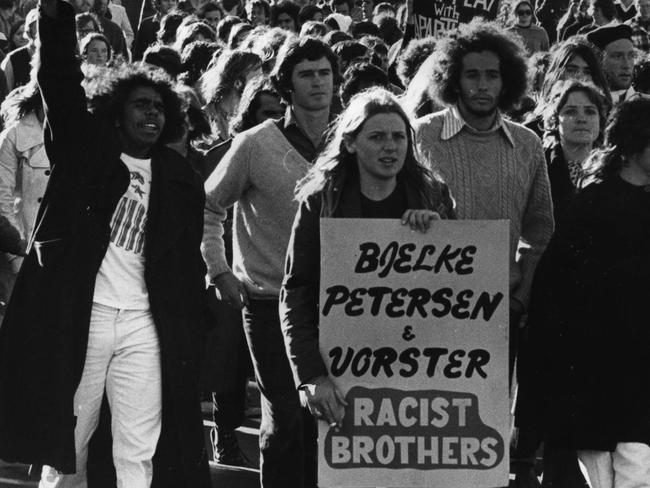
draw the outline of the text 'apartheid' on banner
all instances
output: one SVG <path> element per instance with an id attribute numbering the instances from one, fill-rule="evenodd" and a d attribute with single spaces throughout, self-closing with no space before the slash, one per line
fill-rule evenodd
<path id="1" fill-rule="evenodd" d="M 472 488 L 504 487 L 508 482 L 508 299 L 508 221 L 436 221 L 426 234 L 416 233 L 394 219 L 321 219 L 320 346 L 331 378 L 346 396 L 347 405 L 341 430 L 330 429 L 322 422 L 319 427 L 319 487 L 366 487 L 370 486 Z"/>
<path id="2" fill-rule="evenodd" d="M 459 23 L 467 23 L 475 17 L 480 16 L 493 21 L 497 16 L 500 0 L 414 0 L 415 33 L 417 38 L 432 36 L 437 38 L 449 31 L 456 29 Z"/>

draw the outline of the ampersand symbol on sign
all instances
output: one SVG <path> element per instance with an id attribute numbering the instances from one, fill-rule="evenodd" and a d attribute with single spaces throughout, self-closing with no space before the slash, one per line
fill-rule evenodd
<path id="1" fill-rule="evenodd" d="M 405 326 L 404 331 L 402 335 L 402 338 L 407 341 L 410 341 L 415 338 L 415 334 L 412 333 L 413 327 L 411 326 Z"/>

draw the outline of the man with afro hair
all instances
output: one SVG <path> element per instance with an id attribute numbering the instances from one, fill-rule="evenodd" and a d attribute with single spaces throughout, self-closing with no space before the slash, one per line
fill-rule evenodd
<path id="1" fill-rule="evenodd" d="M 74 9 L 63 0 L 41 0 L 39 19 L 40 42 L 36 67 L 45 113 L 45 146 L 51 168 L 48 186 L 42 198 L 29 244 L 0 332 L 0 458 L 44 465 L 40 487 L 86 486 L 90 439 L 98 426 L 103 396 L 110 404 L 113 460 L 118 485 L 131 488 L 168 487 L 207 488 L 210 484 L 198 391 L 199 362 L 206 322 L 205 268 L 200 252 L 204 195 L 200 179 L 185 159 L 165 146 L 182 136 L 184 117 L 180 100 L 169 77 L 157 68 L 135 65 L 105 71 L 82 86 L 83 75 L 77 58 Z"/>
<path id="2" fill-rule="evenodd" d="M 458 28 L 457 36 L 440 39 L 437 43 L 431 77 L 433 93 L 439 103 L 447 107 L 444 111 L 423 117 L 415 123 L 416 138 L 423 155 L 433 170 L 440 173 L 456 199 L 458 219 L 510 219 L 510 375 L 516 358 L 519 321 L 525 311 L 534 270 L 552 234 L 553 218 L 549 183 L 544 154 L 540 140 L 533 132 L 503 117 L 502 113 L 512 109 L 527 91 L 527 66 L 522 42 L 516 35 L 491 22 L 477 19 Z"/>

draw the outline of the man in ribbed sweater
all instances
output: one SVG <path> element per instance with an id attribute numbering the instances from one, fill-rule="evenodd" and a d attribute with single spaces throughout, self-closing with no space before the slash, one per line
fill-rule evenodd
<path id="1" fill-rule="evenodd" d="M 327 45 L 312 37 L 287 42 L 280 51 L 272 79 L 279 93 L 288 104 L 285 117 L 277 121 L 269 120 L 235 137 L 231 147 L 206 183 L 207 198 L 202 249 L 209 276 L 216 289 L 217 297 L 234 307 L 243 310 L 245 331 L 262 397 L 262 422 L 260 430 L 261 481 L 263 487 L 300 488 L 316 488 L 316 432 L 313 420 L 301 407 L 286 353 L 279 318 L 279 294 L 284 273 L 285 256 L 297 207 L 294 191 L 297 181 L 304 176 L 316 156 L 329 120 L 333 86 L 338 77 L 338 60 Z M 233 255 L 233 271 L 228 267 L 224 253 L 223 226 L 227 209 L 234 204 Z"/>
<path id="2" fill-rule="evenodd" d="M 500 111 L 512 108 L 525 92 L 527 75 L 523 47 L 516 36 L 493 23 L 476 20 L 460 27 L 456 38 L 446 38 L 437 44 L 438 59 L 433 69 L 434 92 L 439 101 L 449 107 L 443 111 L 423 117 L 415 123 L 416 139 L 423 158 L 448 184 L 455 199 L 458 219 L 510 219 L 510 375 L 514 364 L 519 322 L 527 304 L 530 285 L 536 265 L 553 232 L 553 217 L 549 183 L 544 155 L 540 140 L 533 132 L 502 117 Z"/>

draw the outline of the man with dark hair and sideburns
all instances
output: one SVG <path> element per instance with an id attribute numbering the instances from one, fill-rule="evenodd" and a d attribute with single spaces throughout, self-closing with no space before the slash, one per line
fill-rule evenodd
<path id="1" fill-rule="evenodd" d="M 301 408 L 285 348 L 279 317 L 279 294 L 284 272 L 284 262 L 294 217 L 298 206 L 293 194 L 296 184 L 306 173 L 320 150 L 321 140 L 329 122 L 333 88 L 339 79 L 337 58 L 328 46 L 318 39 L 306 37 L 287 40 L 281 49 L 271 77 L 277 91 L 288 106 L 283 119 L 266 121 L 237 135 L 230 148 L 206 182 L 206 206 L 204 235 L 202 248 L 210 280 L 215 287 L 218 298 L 235 309 L 243 311 L 244 328 L 259 388 L 262 394 L 262 421 L 260 429 L 260 475 L 263 488 L 316 488 L 316 426 L 308 411 Z M 234 210 L 232 270 L 226 261 L 223 224 L 227 216 L 227 209 L 236 204 Z"/>
<path id="2" fill-rule="evenodd" d="M 180 99 L 170 79 L 159 69 L 129 64 L 87 81 L 84 91 L 76 46 L 74 7 L 61 0 L 41 0 L 36 71 L 45 109 L 45 147 L 51 166 L 48 186 L 42 199 L 26 255 L 0 330 L 0 458 L 10 461 L 43 465 L 40 488 L 86 487 L 89 441 L 98 424 L 103 395 L 107 397 L 111 412 L 112 455 L 118 487 L 138 488 L 159 487 L 208 488 L 210 483 L 198 391 L 199 361 L 205 329 L 205 267 L 200 253 L 203 219 L 204 196 L 200 179 L 186 160 L 165 145 L 181 136 L 184 118 Z"/>

